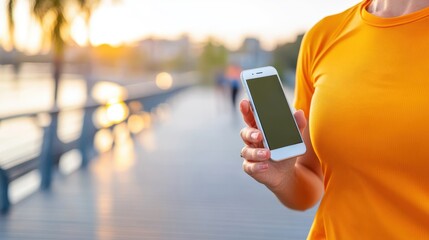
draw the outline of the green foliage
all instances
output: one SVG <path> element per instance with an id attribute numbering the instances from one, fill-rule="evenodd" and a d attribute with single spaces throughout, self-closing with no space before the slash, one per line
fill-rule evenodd
<path id="1" fill-rule="evenodd" d="M 201 55 L 199 56 L 198 67 L 204 82 L 205 83 L 213 82 L 215 73 L 220 70 L 226 68 L 228 61 L 228 49 L 224 46 L 220 44 L 215 43 L 213 40 L 209 40 L 204 46 Z"/>
<path id="2" fill-rule="evenodd" d="M 286 72 L 289 71 L 295 71 L 297 64 L 297 60 L 301 43 L 304 35 L 300 34 L 301 35 L 298 35 L 295 41 L 290 43 L 287 43 L 280 45 L 279 44 L 273 52 L 273 64 L 280 73 Z"/>
<path id="3" fill-rule="evenodd" d="M 181 71 L 190 71 L 194 69 L 195 69 L 195 60 L 192 56 L 187 53 L 183 51 L 168 62 L 164 63 L 163 69 L 165 69 L 168 71 L 176 70 Z"/>

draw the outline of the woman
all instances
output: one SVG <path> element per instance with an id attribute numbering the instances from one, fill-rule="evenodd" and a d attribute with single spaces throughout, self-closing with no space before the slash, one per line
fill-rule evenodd
<path id="1" fill-rule="evenodd" d="M 240 107 L 243 117 L 248 126 L 242 129 L 241 133 L 245 146 L 242 150 L 244 171 L 258 181 L 266 185 L 286 207 L 303 211 L 313 206 L 321 199 L 308 239 L 429 239 L 429 145 L 426 141 L 429 137 L 429 37 L 429 0 L 370 0 L 364 1 L 341 13 L 323 19 L 306 34 L 302 44 L 298 61 L 295 107 L 297 111 L 295 117 L 307 146 L 307 153 L 299 157 L 278 162 L 271 161 L 268 149 L 263 149 L 261 132 L 257 129 L 247 99 L 241 102 Z"/>

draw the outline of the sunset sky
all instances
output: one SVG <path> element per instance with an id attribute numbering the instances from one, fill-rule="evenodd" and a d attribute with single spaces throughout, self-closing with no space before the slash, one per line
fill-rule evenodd
<path id="1" fill-rule="evenodd" d="M 105 43 L 115 45 L 134 42 L 145 37 L 152 36 L 163 38 L 176 38 L 185 33 L 189 34 L 192 39 L 197 42 L 203 41 L 209 36 L 213 36 L 231 48 L 237 48 L 245 36 L 259 37 L 264 47 L 271 50 L 277 42 L 292 40 L 297 34 L 306 30 L 323 17 L 346 9 L 360 1 L 356 0 L 220 0 L 213 1 L 193 0 L 122 0 L 114 2 L 105 0 L 93 14 L 90 26 L 90 39 L 93 44 L 97 45 Z M 37 51 L 40 47 L 40 30 L 30 16 L 28 0 L 17 0 L 16 20 L 17 30 L 16 35 L 18 48 L 33 52 Z M 71 36 L 77 43 L 83 45 L 86 38 L 86 30 L 84 22 L 80 16 L 75 16 L 71 22 Z M 6 0 L 0 0 L 4 3 L 0 4 L 0 40 L 2 45 L 7 45 L 7 24 L 5 16 L 5 6 Z"/>

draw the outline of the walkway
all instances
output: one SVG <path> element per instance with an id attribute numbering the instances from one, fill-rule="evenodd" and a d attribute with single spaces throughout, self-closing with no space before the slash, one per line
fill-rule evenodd
<path id="1" fill-rule="evenodd" d="M 216 105 L 214 91 L 210 89 L 200 88 L 191 88 L 179 94 L 172 99 L 159 120 L 151 128 L 146 130 L 135 138 L 134 144 L 129 142 L 111 153 L 101 155 L 92 162 L 91 168 L 86 171 L 78 171 L 68 176 L 57 175 L 51 192 L 38 192 L 15 205 L 8 216 L 0 217 L 0 240 L 17 239 L 103 239 L 214 239 L 218 240 L 261 239 L 305 239 L 314 215 L 314 209 L 306 212 L 295 212 L 284 208 L 266 188 L 254 181 L 241 170 L 241 160 L 238 155 L 242 145 L 239 136 L 239 130 L 243 125 L 238 114 L 231 111 L 220 113 Z"/>

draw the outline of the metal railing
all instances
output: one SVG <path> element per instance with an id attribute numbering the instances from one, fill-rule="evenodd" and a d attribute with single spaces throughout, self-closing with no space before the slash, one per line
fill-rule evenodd
<path id="1" fill-rule="evenodd" d="M 28 118 L 33 120 L 39 128 L 43 129 L 41 148 L 38 153 L 33 153 L 23 157 L 6 161 L 1 161 L 2 156 L 0 154 L 0 209 L 1 213 L 7 213 L 11 205 L 9 194 L 9 186 L 11 182 L 30 172 L 38 169 L 41 177 L 40 190 L 46 190 L 50 188 L 52 181 L 53 172 L 58 165 L 61 155 L 73 149 L 78 149 L 81 153 L 82 159 L 81 168 L 87 167 L 94 151 L 93 141 L 97 128 L 93 122 L 93 114 L 97 108 L 103 106 L 102 104 L 92 103 L 79 108 L 69 109 L 54 109 L 50 111 L 44 111 L 8 116 L 0 118 L 0 128 L 3 122 L 20 118 Z M 131 102 L 136 101 L 140 102 L 146 110 L 150 110 L 162 103 L 168 98 L 180 91 L 196 83 L 190 78 L 185 78 L 178 81 L 168 90 L 163 90 L 157 87 L 153 82 L 149 83 L 144 83 L 125 86 L 128 90 L 128 98 L 122 101 L 127 105 Z M 59 139 L 58 134 L 58 115 L 63 112 L 71 110 L 83 110 L 84 112 L 80 136 L 72 141 L 64 142 Z M 50 116 L 50 124 L 43 123 L 40 119 L 46 118 L 46 116 Z M 127 120 L 127 117 L 123 121 L 115 123 L 111 127 Z M 11 150 L 14 151 L 19 151 L 19 146 Z"/>

